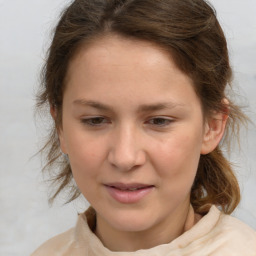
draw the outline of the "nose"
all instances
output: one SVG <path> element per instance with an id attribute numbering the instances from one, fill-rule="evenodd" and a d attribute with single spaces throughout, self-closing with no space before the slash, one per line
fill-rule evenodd
<path id="1" fill-rule="evenodd" d="M 115 131 L 112 137 L 112 140 L 110 144 L 110 149 L 108 155 L 108 159 L 109 163 L 117 169 L 121 171 L 128 171 L 140 166 L 144 164 L 146 160 L 146 154 L 141 142 L 140 135 L 135 131 L 137 130 L 131 127 L 126 126 L 121 128 L 117 131 Z"/>

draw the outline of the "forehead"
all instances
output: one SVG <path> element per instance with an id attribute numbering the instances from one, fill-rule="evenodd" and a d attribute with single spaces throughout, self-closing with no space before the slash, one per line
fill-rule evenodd
<path id="1" fill-rule="evenodd" d="M 162 47 L 151 42 L 134 39 L 125 38 L 118 35 L 108 35 L 91 41 L 80 46 L 74 55 L 70 62 L 72 63 L 82 61 L 86 64 L 90 64 L 91 67 L 97 67 L 103 65 L 112 65 L 123 66 L 134 65 L 142 67 L 152 67 L 156 65 L 160 65 L 164 68 L 170 68 L 174 67 L 177 69 L 176 65 L 172 62 L 170 62 L 171 57 L 169 52 Z"/>
<path id="2" fill-rule="evenodd" d="M 154 74 L 159 73 L 170 75 L 172 73 L 182 73 L 175 64 L 170 52 L 164 49 L 152 42 L 125 38 L 118 35 L 109 35 L 92 41 L 88 44 L 85 44 L 81 46 L 70 61 L 66 77 L 66 81 L 72 77 L 70 76 L 78 75 L 76 71 L 78 66 L 84 68 L 89 73 L 97 73 L 100 69 L 104 71 L 114 70 L 116 75 L 125 70 L 133 72 L 134 77 L 138 71 L 142 70 L 151 72 L 156 71 Z M 183 73 L 183 77 L 189 78 Z M 191 84 L 192 80 L 190 80 Z"/>
<path id="3" fill-rule="evenodd" d="M 108 36 L 95 41 L 91 44 L 82 46 L 70 63 L 66 80 L 67 90 L 72 92 L 78 99 L 83 97 L 88 99 L 91 96 L 99 98 L 110 101 L 117 99 L 114 97 L 120 97 L 126 100 L 143 101 L 142 104 L 152 103 L 155 99 L 155 102 L 169 102 L 170 97 L 175 102 L 179 96 L 180 100 L 187 101 L 187 97 L 184 97 L 185 94 L 191 94 L 192 98 L 195 98 L 192 79 L 176 67 L 171 55 L 167 51 L 152 43 L 146 41 L 132 40 L 116 36 Z"/>

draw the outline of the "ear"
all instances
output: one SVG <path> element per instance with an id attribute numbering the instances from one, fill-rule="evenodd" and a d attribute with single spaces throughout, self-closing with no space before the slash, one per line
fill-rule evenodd
<path id="1" fill-rule="evenodd" d="M 206 121 L 204 130 L 203 141 L 201 149 L 201 154 L 205 155 L 211 152 L 217 147 L 221 140 L 223 136 L 225 129 L 228 117 L 228 113 L 213 113 Z"/>
<path id="2" fill-rule="evenodd" d="M 55 107 L 52 105 L 50 107 L 50 113 L 54 121 L 55 120 L 56 120 L 57 113 L 55 112 L 57 111 Z"/>
<path id="3" fill-rule="evenodd" d="M 59 139 L 60 146 L 61 150 L 64 154 L 67 154 L 66 145 L 64 137 L 63 129 L 61 125 L 58 125 L 56 124 L 57 112 L 56 108 L 53 106 L 51 106 L 50 109 L 50 113 L 52 117 L 55 122 L 58 135 Z"/>

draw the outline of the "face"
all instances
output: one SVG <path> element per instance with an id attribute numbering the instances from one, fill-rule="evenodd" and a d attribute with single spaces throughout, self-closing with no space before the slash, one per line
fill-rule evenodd
<path id="1" fill-rule="evenodd" d="M 76 56 L 71 60 L 66 79 L 66 85 L 63 101 L 63 120 L 59 135 L 62 151 L 68 154 L 74 178 L 81 192 L 97 212 L 97 224 L 120 231 L 147 231 L 167 223 L 175 216 L 183 216 L 190 203 L 190 191 L 195 177 L 200 156 L 204 147 L 206 134 L 200 102 L 193 88 L 192 82 L 189 77 L 178 69 L 169 55 L 163 50 L 148 42 L 134 41 L 112 36 L 104 38 L 86 48 L 82 48 Z"/>

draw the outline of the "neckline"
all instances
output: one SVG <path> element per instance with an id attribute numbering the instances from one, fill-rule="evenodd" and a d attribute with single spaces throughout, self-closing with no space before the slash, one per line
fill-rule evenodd
<path id="1" fill-rule="evenodd" d="M 207 214 L 199 220 L 197 213 L 194 216 L 194 221 L 193 225 L 189 224 L 183 234 L 167 244 L 161 244 L 149 249 L 144 249 L 138 250 L 134 252 L 115 252 L 110 250 L 104 246 L 98 237 L 94 234 L 92 230 L 94 230 L 96 225 L 96 215 L 95 210 L 90 206 L 87 211 L 79 216 L 79 219 L 75 228 L 75 232 L 77 240 L 77 246 L 84 247 L 85 242 L 89 248 L 88 249 L 91 253 L 91 255 L 100 255 L 109 256 L 113 255 L 128 256 L 134 255 L 135 256 L 140 256 L 145 255 L 149 256 L 154 255 L 166 255 L 172 251 L 181 250 L 187 246 L 195 240 L 199 239 L 210 231 L 216 224 L 219 218 L 221 212 L 214 206 L 212 206 Z"/>

